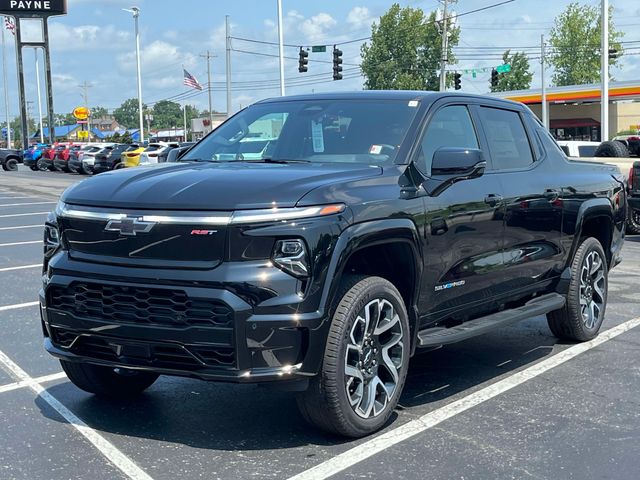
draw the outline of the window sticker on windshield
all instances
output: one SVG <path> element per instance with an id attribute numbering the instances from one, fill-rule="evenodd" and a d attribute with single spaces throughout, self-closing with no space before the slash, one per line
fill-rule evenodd
<path id="1" fill-rule="evenodd" d="M 419 103 L 419 101 L 417 100 L 412 100 L 408 102 L 408 106 L 411 107 L 418 107 Z"/>
<path id="2" fill-rule="evenodd" d="M 324 145 L 323 126 L 322 122 L 312 121 L 312 137 L 313 149 L 314 153 L 323 153 L 325 149 Z"/>
<path id="3" fill-rule="evenodd" d="M 382 145 L 372 145 L 369 151 L 370 154 L 377 155 L 381 154 L 382 150 Z"/>

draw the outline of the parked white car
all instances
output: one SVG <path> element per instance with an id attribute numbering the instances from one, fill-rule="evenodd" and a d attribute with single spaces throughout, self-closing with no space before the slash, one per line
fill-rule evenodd
<path id="1" fill-rule="evenodd" d="M 115 143 L 102 143 L 104 144 L 99 144 L 84 153 L 81 159 L 82 161 L 82 168 L 84 173 L 91 174 L 93 173 L 93 168 L 95 161 L 95 156 L 100 153 L 104 153 L 112 149 Z"/>
<path id="2" fill-rule="evenodd" d="M 560 140 L 556 142 L 568 157 L 595 157 L 595 152 L 601 142 L 581 141 L 566 141 Z"/>
<path id="3" fill-rule="evenodd" d="M 165 150 L 170 146 L 164 142 L 156 142 L 154 143 L 150 143 L 140 155 L 139 165 L 143 165 L 154 164 L 158 163 L 158 158 L 159 154 Z"/>

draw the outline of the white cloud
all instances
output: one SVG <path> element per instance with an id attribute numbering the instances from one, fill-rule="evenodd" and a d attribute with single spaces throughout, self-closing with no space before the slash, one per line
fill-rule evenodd
<path id="1" fill-rule="evenodd" d="M 80 51 L 114 49 L 119 49 L 130 48 L 132 43 L 132 36 L 130 32 L 116 29 L 113 25 L 90 25 L 70 26 L 60 23 L 54 23 L 52 22 L 50 26 L 50 39 L 52 51 Z"/>
<path id="2" fill-rule="evenodd" d="M 332 16 L 326 13 L 320 13 L 302 21 L 299 25 L 299 29 L 305 38 L 313 42 L 324 38 L 330 29 L 336 26 L 337 22 Z"/>
<path id="3" fill-rule="evenodd" d="M 357 29 L 370 26 L 374 20 L 368 8 L 363 6 L 356 6 L 349 12 L 346 19 L 348 23 Z"/>

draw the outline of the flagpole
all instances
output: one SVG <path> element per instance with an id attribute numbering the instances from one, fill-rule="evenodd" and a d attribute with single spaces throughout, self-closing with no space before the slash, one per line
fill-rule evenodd
<path id="1" fill-rule="evenodd" d="M 5 107 L 6 122 L 7 134 L 7 148 L 11 148 L 11 137 L 10 118 L 9 109 L 8 92 L 7 73 L 6 60 L 5 37 L 5 30 L 6 26 L 4 24 L 0 27 L 2 31 L 2 51 L 3 73 L 3 84 Z M 6 16 L 2 19 L 6 22 Z"/>

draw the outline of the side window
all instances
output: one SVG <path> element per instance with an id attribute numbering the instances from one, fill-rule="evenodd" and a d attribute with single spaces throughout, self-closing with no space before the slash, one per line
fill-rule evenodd
<path id="1" fill-rule="evenodd" d="M 478 148 L 478 141 L 468 109 L 464 106 L 460 105 L 447 106 L 437 111 L 430 121 L 429 125 L 423 135 L 421 142 L 421 147 L 417 161 L 417 165 L 425 174 L 430 175 L 433 156 L 436 150 L 443 147 Z"/>
<path id="2" fill-rule="evenodd" d="M 508 110 L 486 107 L 481 107 L 480 115 L 489 146 L 490 153 L 493 160 L 494 168 L 503 170 L 529 167 L 533 162 L 532 149 L 520 116 L 517 112 Z"/>

